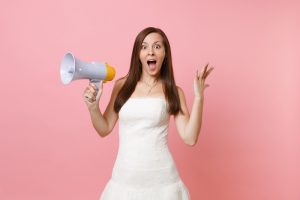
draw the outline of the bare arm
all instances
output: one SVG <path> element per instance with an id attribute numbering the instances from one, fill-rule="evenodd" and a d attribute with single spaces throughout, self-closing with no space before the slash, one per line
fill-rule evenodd
<path id="1" fill-rule="evenodd" d="M 91 93 L 95 95 L 90 98 L 94 99 L 92 98 L 94 97 L 95 100 L 91 102 L 87 101 L 86 102 L 88 109 L 90 113 L 91 121 L 95 129 L 100 136 L 103 137 L 107 136 L 111 132 L 115 125 L 118 119 L 118 115 L 114 110 L 114 105 L 115 99 L 119 91 L 122 86 L 124 81 L 123 80 L 120 80 L 116 81 L 112 92 L 111 97 L 104 113 L 103 115 L 99 107 L 99 101 L 102 91 L 103 86 L 101 85 L 100 85 L 99 91 L 96 97 L 95 98 L 96 92 L 95 88 L 92 84 L 86 89 L 85 93 Z"/>
<path id="2" fill-rule="evenodd" d="M 202 118 L 204 99 L 204 89 L 209 85 L 205 85 L 205 79 L 208 75 L 213 69 L 213 68 L 207 70 L 208 64 L 204 69 L 199 75 L 197 71 L 197 75 L 195 78 L 194 82 L 194 86 L 195 96 L 191 112 L 191 114 L 190 115 L 186 104 L 184 92 L 183 93 L 182 89 L 178 88 L 179 98 L 180 96 L 181 107 L 183 112 L 182 113 L 178 113 L 175 117 L 175 121 L 177 129 L 179 133 L 179 134 L 185 143 L 192 146 L 196 144 L 199 136 L 202 123 Z"/>
<path id="3" fill-rule="evenodd" d="M 196 144 L 197 142 L 201 127 L 202 119 L 203 103 L 203 99 L 201 99 L 195 98 L 193 104 L 191 113 L 190 115 L 186 104 L 186 103 L 183 91 L 179 88 L 178 90 L 180 98 L 181 106 L 183 113 L 179 113 L 175 116 L 175 120 L 176 126 L 180 136 L 187 145 L 191 145 L 192 146 Z"/>

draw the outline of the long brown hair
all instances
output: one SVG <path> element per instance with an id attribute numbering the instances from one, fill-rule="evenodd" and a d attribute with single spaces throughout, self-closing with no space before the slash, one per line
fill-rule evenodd
<path id="1" fill-rule="evenodd" d="M 148 27 L 141 31 L 137 36 L 135 40 L 132 53 L 131 58 L 130 68 L 128 74 L 126 75 L 127 79 L 122 87 L 119 92 L 114 103 L 114 109 L 117 114 L 124 104 L 130 97 L 134 91 L 138 81 L 140 80 L 142 72 L 142 65 L 139 58 L 139 54 L 142 46 L 142 43 L 146 36 L 151 33 L 157 33 L 161 35 L 163 39 L 163 43 L 165 50 L 165 57 L 161 67 L 159 79 L 162 81 L 163 88 L 165 97 L 168 103 L 168 110 L 169 114 L 173 114 L 175 115 L 182 111 L 181 109 L 179 96 L 175 82 L 174 78 L 172 62 L 171 51 L 170 45 L 166 35 L 161 29 L 152 27 Z"/>

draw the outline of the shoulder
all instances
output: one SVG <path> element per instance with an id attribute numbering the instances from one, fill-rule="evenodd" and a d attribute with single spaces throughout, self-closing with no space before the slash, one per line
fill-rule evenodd
<path id="1" fill-rule="evenodd" d="M 126 80 L 126 77 L 125 77 L 115 80 L 113 88 L 111 95 L 111 101 L 115 101 L 115 99 L 119 93 L 123 86 Z"/>
<path id="2" fill-rule="evenodd" d="M 182 103 L 185 104 L 186 100 L 186 98 L 184 92 L 184 91 L 181 87 L 177 86 L 176 85 L 177 89 L 180 102 L 181 105 Z"/>
<path id="3" fill-rule="evenodd" d="M 116 80 L 114 84 L 114 90 L 115 90 L 119 91 L 123 86 L 127 78 L 126 76 L 124 77 L 123 77 L 119 79 Z"/>
<path id="4" fill-rule="evenodd" d="M 184 96 L 184 92 L 182 88 L 178 86 L 176 86 L 178 94 L 180 98 L 183 96 Z"/>

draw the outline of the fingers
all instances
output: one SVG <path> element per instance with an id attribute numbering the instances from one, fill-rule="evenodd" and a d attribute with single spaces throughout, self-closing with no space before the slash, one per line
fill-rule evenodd
<path id="1" fill-rule="evenodd" d="M 207 69 L 209 65 L 209 64 L 208 62 L 204 68 L 204 75 L 207 71 Z"/>
<path id="2" fill-rule="evenodd" d="M 206 64 L 204 68 L 203 67 L 201 71 L 199 74 L 198 69 L 196 75 L 198 80 L 201 79 L 206 79 L 207 77 L 211 72 L 214 68 L 210 67 L 209 68 L 209 64 L 210 63 Z"/>
<path id="3" fill-rule="evenodd" d="M 89 89 L 87 92 L 86 90 L 84 94 L 83 97 L 84 95 L 84 100 L 87 102 L 93 103 L 96 99 L 96 98 L 92 93 L 91 91 L 90 93 Z"/>
<path id="4" fill-rule="evenodd" d="M 197 80 L 199 80 L 199 73 L 197 68 L 196 75 Z"/>
<path id="5" fill-rule="evenodd" d="M 92 103 L 96 100 L 97 92 L 97 87 L 92 83 L 90 83 L 88 87 L 85 90 L 83 95 L 86 102 L 87 101 L 89 102 Z"/>
<path id="6" fill-rule="evenodd" d="M 93 83 L 89 83 L 89 86 L 88 87 L 93 93 L 97 91 L 97 88 L 95 84 Z"/>
<path id="7" fill-rule="evenodd" d="M 211 72 L 214 68 L 212 66 L 204 75 L 204 79 L 208 78 L 207 77 Z"/>
<path id="8" fill-rule="evenodd" d="M 98 92 L 96 96 L 97 101 L 100 97 L 102 93 L 103 87 L 103 81 L 100 81 L 99 86 Z"/>

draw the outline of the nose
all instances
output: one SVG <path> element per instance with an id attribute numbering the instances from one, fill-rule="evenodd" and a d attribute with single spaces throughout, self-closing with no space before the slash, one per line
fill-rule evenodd
<path id="1" fill-rule="evenodd" d="M 155 54 L 154 53 L 153 48 L 149 48 L 148 54 L 151 55 Z"/>

